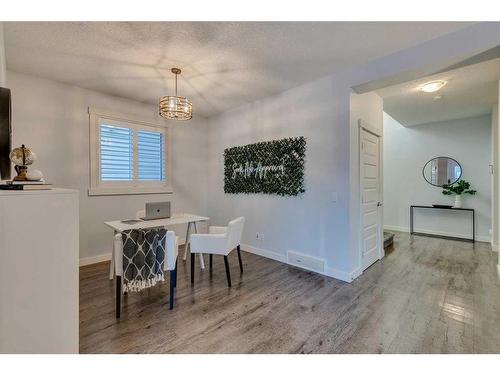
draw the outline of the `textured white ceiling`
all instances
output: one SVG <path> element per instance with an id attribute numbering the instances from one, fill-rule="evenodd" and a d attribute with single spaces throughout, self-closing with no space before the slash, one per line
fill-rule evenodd
<path id="1" fill-rule="evenodd" d="M 56 23 L 4 22 L 7 63 L 8 69 L 39 76 L 106 93 L 149 103 L 157 103 L 159 97 L 173 93 L 173 83 L 170 67 L 182 67 L 183 75 L 179 83 L 179 94 L 188 97 L 193 101 L 195 113 L 207 117 L 234 107 L 283 91 L 350 65 L 364 63 L 374 59 L 466 27 L 468 23 L 438 23 L 430 22 L 408 23 L 360 23 L 308 22 L 264 23 L 260 22 L 226 23 L 218 22 L 186 23 L 164 22 L 72 22 Z"/>
<path id="2" fill-rule="evenodd" d="M 500 78 L 500 58 L 437 74 L 417 80 L 385 88 L 376 91 L 384 100 L 384 111 L 394 118 L 404 126 L 414 126 L 419 124 L 465 118 L 491 113 L 492 108 L 498 99 L 498 82 Z M 433 93 L 424 93 L 418 89 L 422 84 L 434 80 L 442 80 L 447 81 L 447 85 L 437 92 Z M 439 95 L 442 99 L 434 99 Z"/>

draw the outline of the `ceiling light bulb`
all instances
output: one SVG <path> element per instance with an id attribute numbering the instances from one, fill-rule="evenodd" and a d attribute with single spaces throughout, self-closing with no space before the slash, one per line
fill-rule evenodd
<path id="1" fill-rule="evenodd" d="M 428 82 L 422 85 L 419 89 L 424 92 L 429 93 L 435 92 L 439 90 L 446 85 L 446 82 L 444 81 L 439 80 L 437 81 Z"/>

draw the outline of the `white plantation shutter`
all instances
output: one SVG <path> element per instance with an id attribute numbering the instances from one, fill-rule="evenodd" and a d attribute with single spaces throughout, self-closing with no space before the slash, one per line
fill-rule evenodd
<path id="1" fill-rule="evenodd" d="M 165 162 L 164 137 L 161 132 L 141 130 L 137 132 L 138 158 L 138 177 L 139 181 L 165 181 Z"/>
<path id="2" fill-rule="evenodd" d="M 100 177 L 102 181 L 133 181 L 133 131 L 129 128 L 106 125 L 100 125 Z"/>
<path id="3" fill-rule="evenodd" d="M 168 156 L 170 137 L 168 133 L 168 129 L 164 124 L 150 123 L 136 119 L 128 119 L 128 115 L 110 114 L 89 108 L 90 142 L 90 184 L 89 195 L 139 194 L 162 193 L 172 193 L 169 163 L 170 159 Z"/>

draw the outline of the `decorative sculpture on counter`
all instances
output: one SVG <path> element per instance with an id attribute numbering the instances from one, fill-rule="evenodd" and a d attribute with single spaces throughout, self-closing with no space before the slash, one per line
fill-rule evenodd
<path id="1" fill-rule="evenodd" d="M 16 148 L 11 151 L 10 155 L 10 159 L 15 165 L 15 169 L 18 175 L 12 180 L 17 181 L 24 181 L 28 180 L 27 175 L 28 165 L 33 164 L 36 159 L 35 153 L 33 152 L 23 144 L 21 147 Z"/>

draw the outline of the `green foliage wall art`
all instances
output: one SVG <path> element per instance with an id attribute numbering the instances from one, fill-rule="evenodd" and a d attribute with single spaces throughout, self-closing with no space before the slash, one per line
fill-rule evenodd
<path id="1" fill-rule="evenodd" d="M 282 196 L 296 196 L 305 192 L 304 181 L 304 174 L 306 141 L 305 137 L 295 137 L 263 142 L 224 149 L 224 192 L 230 194 L 249 193 L 276 194 Z"/>

